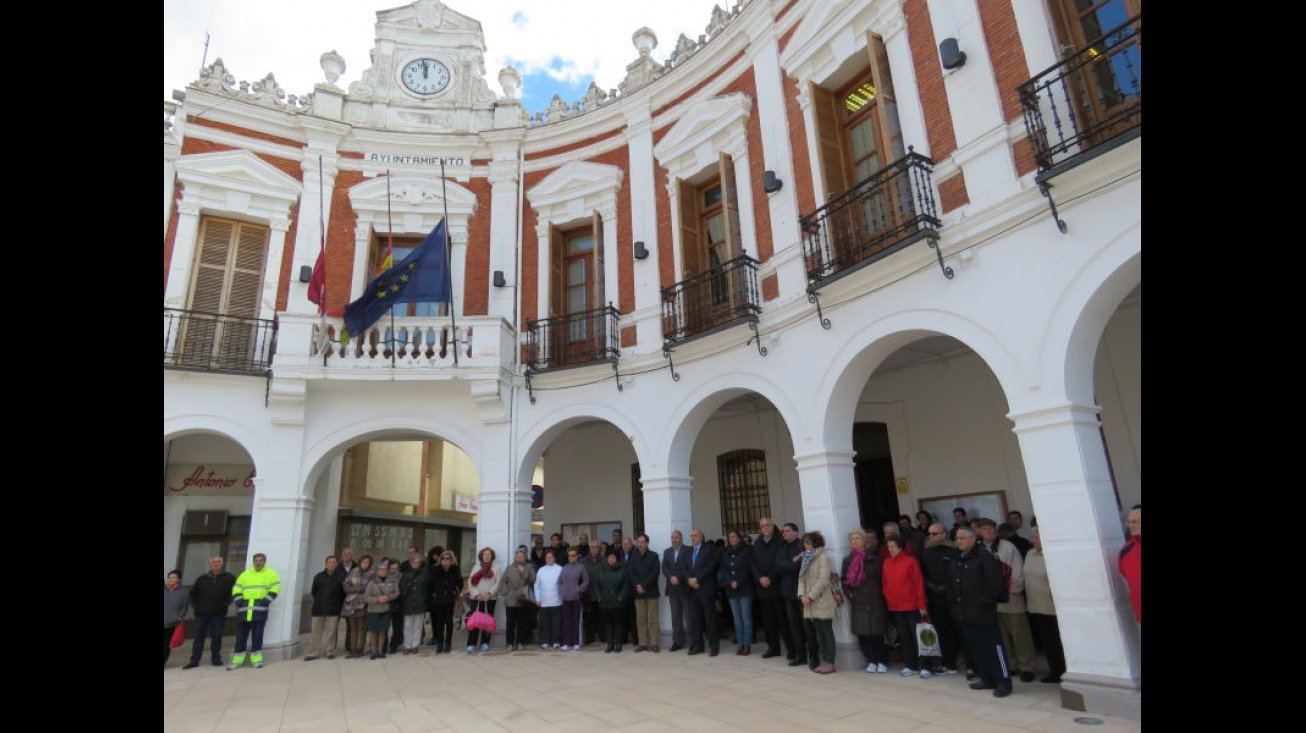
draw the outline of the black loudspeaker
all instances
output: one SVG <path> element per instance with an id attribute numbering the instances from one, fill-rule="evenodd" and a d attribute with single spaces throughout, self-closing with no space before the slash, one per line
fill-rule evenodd
<path id="1" fill-rule="evenodd" d="M 299 281 L 306 283 L 311 281 L 313 267 L 306 265 L 300 267 L 299 276 Z"/>
<path id="2" fill-rule="evenodd" d="M 958 43 L 956 38 L 946 38 L 939 45 L 940 58 L 943 68 L 948 70 L 959 68 L 965 64 L 966 60 L 966 54 L 959 50 Z"/>
<path id="3" fill-rule="evenodd" d="M 494 287 L 499 288 L 505 287 L 506 283 L 505 277 L 503 271 L 494 271 L 493 274 L 492 283 Z"/>

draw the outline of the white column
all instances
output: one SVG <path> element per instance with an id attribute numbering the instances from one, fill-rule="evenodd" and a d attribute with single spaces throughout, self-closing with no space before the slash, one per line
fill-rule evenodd
<path id="1" fill-rule="evenodd" d="M 518 231 L 519 211 L 519 168 L 515 147 L 510 151 L 495 154 L 505 157 L 491 161 L 489 179 L 491 186 L 491 238 L 489 264 L 489 272 L 469 274 L 475 279 L 484 278 L 489 283 L 488 314 L 505 318 L 511 323 L 516 323 L 516 293 L 520 285 L 521 276 L 517 269 L 521 238 Z M 497 270 L 503 272 L 508 286 L 500 288 L 492 287 L 492 273 Z"/>
<path id="2" fill-rule="evenodd" d="M 164 308 L 185 308 L 190 276 L 197 248 L 197 240 L 201 209 L 199 205 L 183 201 L 178 204 L 176 231 L 169 266 L 168 280 L 165 290 Z"/>
<path id="3" fill-rule="evenodd" d="M 657 550 L 660 564 L 661 551 L 671 545 L 670 537 L 673 530 L 679 530 L 682 534 L 686 548 L 690 543 L 690 533 L 693 528 L 691 493 L 692 478 L 688 476 L 642 476 L 641 480 L 645 518 L 645 532 L 650 536 L 650 547 Z M 659 635 L 664 641 L 669 640 L 672 633 L 672 618 L 669 600 L 663 590 L 659 603 Z"/>
<path id="4" fill-rule="evenodd" d="M 657 220 L 657 197 L 650 109 L 646 104 L 627 111 L 627 147 L 629 155 L 630 219 L 632 242 L 643 241 L 649 254 L 645 260 L 633 260 L 633 280 L 635 309 L 632 315 L 636 326 L 636 354 L 658 351 L 661 345 L 661 289 L 659 275 L 659 260 Z"/>
<path id="5" fill-rule="evenodd" d="M 800 534 L 818 529 L 826 540 L 825 552 L 831 562 L 832 569 L 838 573 L 844 555 L 848 553 L 847 536 L 850 530 L 861 525 L 854 470 L 853 453 L 844 451 L 822 451 L 794 456 L 801 488 L 803 511 L 803 520 L 799 527 Z M 849 631 L 848 613 L 840 613 L 835 620 L 834 627 L 836 638 L 836 665 L 843 668 L 862 666 L 863 660 L 856 638 Z M 781 523 L 787 520 L 776 518 Z"/>
<path id="6" fill-rule="evenodd" d="M 338 171 L 338 157 L 333 151 L 309 149 L 301 165 L 304 175 L 304 185 L 298 208 L 297 229 L 293 252 L 286 312 L 317 315 L 317 306 L 307 300 L 308 284 L 299 281 L 299 272 L 302 266 L 314 267 L 323 244 L 324 234 L 330 220 L 333 192 Z M 269 259 L 269 262 L 280 262 L 280 259 Z"/>
<path id="7" fill-rule="evenodd" d="M 1034 516 L 1039 526 L 1067 662 L 1062 688 L 1094 699 L 1088 710 L 1109 710 L 1119 704 L 1129 705 L 1129 698 L 1140 697 L 1140 635 L 1128 603 L 1127 590 L 1116 568 L 1117 554 L 1125 539 L 1101 435 L 1097 406 L 1060 403 L 1007 416 L 1013 420 L 1027 474 Z"/>
<path id="8" fill-rule="evenodd" d="M 302 379 L 273 379 L 269 396 L 270 426 L 268 450 L 263 454 L 274 457 L 256 466 L 255 490 L 247 562 L 252 567 L 253 554 L 262 553 L 267 556 L 267 566 L 278 572 L 280 580 L 280 593 L 272 605 L 265 630 L 263 650 L 265 659 L 271 661 L 285 660 L 299 656 L 300 621 L 311 576 L 317 569 L 308 557 L 309 529 L 314 502 L 300 483 L 306 386 Z"/>

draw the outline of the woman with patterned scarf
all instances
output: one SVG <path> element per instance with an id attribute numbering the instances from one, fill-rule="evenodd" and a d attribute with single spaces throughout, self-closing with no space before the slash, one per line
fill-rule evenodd
<path id="1" fill-rule="evenodd" d="M 496 552 L 488 546 L 481 549 L 478 555 L 479 563 L 469 579 L 467 594 L 470 601 L 468 605 L 471 611 L 482 610 L 491 616 L 495 615 L 496 599 L 503 569 L 495 563 Z M 490 648 L 491 633 L 478 629 L 469 629 L 466 653 L 470 654 L 477 650 L 478 643 L 482 652 L 488 652 Z"/>
<path id="2" fill-rule="evenodd" d="M 876 534 L 855 527 L 848 534 L 851 551 L 842 564 L 841 576 L 850 611 L 850 630 L 857 637 L 860 648 L 868 662 L 866 671 L 872 673 L 884 673 L 888 671 L 889 652 L 884 640 L 888 613 L 885 599 L 883 595 L 881 574 L 882 562 L 877 553 L 879 543 Z"/>
<path id="3" fill-rule="evenodd" d="M 803 550 L 797 588 L 798 597 L 803 606 L 804 627 L 806 634 L 807 656 L 810 668 L 821 675 L 835 672 L 835 641 L 833 629 L 833 621 L 837 608 L 831 587 L 832 564 L 825 552 L 825 539 L 819 531 L 811 531 L 803 537 Z"/>

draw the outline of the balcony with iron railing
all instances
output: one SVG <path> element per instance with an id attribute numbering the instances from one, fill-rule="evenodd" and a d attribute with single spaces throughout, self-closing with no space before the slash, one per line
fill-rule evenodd
<path id="1" fill-rule="evenodd" d="M 480 316 L 452 319 L 448 316 L 384 317 L 358 335 L 346 335 L 341 317 L 322 318 L 316 315 L 280 313 L 275 321 L 165 308 L 165 369 L 270 375 L 275 362 L 278 372 L 297 373 L 310 378 L 322 368 L 330 369 L 334 378 L 347 378 L 351 371 L 363 379 L 379 370 L 401 370 L 434 378 L 464 378 L 479 371 L 493 375 L 513 369 L 515 331 L 502 317 Z"/>
<path id="2" fill-rule="evenodd" d="M 616 364 L 620 356 L 618 323 L 619 313 L 614 305 L 576 313 L 553 316 L 528 322 L 526 331 L 527 371 L 533 373 L 604 363 Z"/>
<path id="3" fill-rule="evenodd" d="M 1018 87 L 1028 139 L 1032 145 L 1040 182 L 1115 148 L 1141 135 L 1141 12 Z"/>
<path id="4" fill-rule="evenodd" d="M 266 376 L 270 370 L 276 347 L 278 325 L 276 321 L 189 310 L 164 308 L 164 368 L 169 369 Z"/>
<path id="5" fill-rule="evenodd" d="M 667 353 L 680 344 L 745 322 L 755 331 L 761 310 L 757 271 L 758 261 L 747 255 L 743 254 L 721 264 L 662 289 L 663 351 Z"/>
<path id="6" fill-rule="evenodd" d="M 809 300 L 820 307 L 815 294 L 820 288 L 922 240 L 926 240 L 934 247 L 945 276 L 952 278 L 951 268 L 945 266 L 936 246 L 940 224 L 932 180 L 933 161 L 909 149 L 908 154 L 834 197 L 825 205 L 800 218 Z"/>

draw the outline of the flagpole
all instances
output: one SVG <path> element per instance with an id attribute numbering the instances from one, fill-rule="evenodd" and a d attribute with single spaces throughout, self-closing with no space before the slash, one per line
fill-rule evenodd
<path id="1" fill-rule="evenodd" d="M 447 185 L 445 177 L 445 168 L 443 156 L 440 160 L 443 208 L 444 212 L 445 234 L 446 273 L 449 290 L 449 305 L 454 351 L 454 364 L 458 367 L 458 359 L 459 343 L 457 335 L 456 317 L 452 284 L 452 264 L 451 239 L 449 235 L 449 223 L 447 201 Z"/>
<path id="2" fill-rule="evenodd" d="M 323 162 L 322 155 L 319 153 L 319 196 L 320 252 L 323 269 L 323 291 L 321 297 L 322 301 L 319 305 L 320 335 L 318 347 L 322 354 L 323 366 L 327 367 L 327 347 L 328 340 L 325 314 L 326 310 L 325 279 L 325 260 L 324 255 L 325 243 L 324 183 Z"/>
<path id="3" fill-rule="evenodd" d="M 393 267 L 393 260 L 392 256 L 393 246 L 393 228 L 391 204 L 392 199 L 390 189 L 390 171 L 388 168 L 386 173 L 387 187 L 387 201 L 388 245 L 389 257 L 391 261 L 389 266 Z M 389 308 L 390 316 L 390 324 L 389 337 L 383 342 L 390 348 L 391 356 L 392 368 L 396 367 L 396 350 L 393 340 L 395 334 L 394 313 L 393 305 Z"/>

